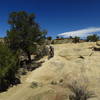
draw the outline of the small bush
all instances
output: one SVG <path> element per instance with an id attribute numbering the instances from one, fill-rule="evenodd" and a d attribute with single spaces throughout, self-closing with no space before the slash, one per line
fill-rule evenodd
<path id="1" fill-rule="evenodd" d="M 89 42 L 95 42 L 99 40 L 99 36 L 98 36 L 95 34 L 91 35 L 87 36 L 87 37 L 86 41 Z"/>
<path id="2" fill-rule="evenodd" d="M 7 46 L 3 44 L 0 44 L 0 91 L 4 91 L 5 90 L 12 84 L 13 85 L 17 83 L 16 73 L 19 65 L 17 57 L 15 54 L 13 54 Z"/>
<path id="3" fill-rule="evenodd" d="M 72 93 L 73 94 L 69 95 L 69 100 L 87 100 L 87 99 L 95 97 L 94 93 L 91 91 L 89 91 L 86 85 L 82 85 L 80 84 L 76 81 L 75 81 L 73 82 L 71 83 L 73 84 L 69 84 L 68 87 Z"/>
<path id="4" fill-rule="evenodd" d="M 38 86 L 38 82 L 32 82 L 30 87 L 33 88 L 39 87 Z"/>
<path id="5" fill-rule="evenodd" d="M 61 79 L 60 78 L 59 83 L 63 83 L 64 81 L 65 80 Z"/>
<path id="6" fill-rule="evenodd" d="M 78 43 L 80 41 L 80 37 L 75 36 L 73 39 L 74 44 L 75 43 Z"/>
<path id="7" fill-rule="evenodd" d="M 57 36 L 56 35 L 56 39 L 59 39 L 61 37 Z"/>
<path id="8" fill-rule="evenodd" d="M 42 83 L 34 82 L 36 81 L 32 82 L 30 87 L 33 88 L 42 87 L 43 84 Z"/>
<path id="9" fill-rule="evenodd" d="M 51 81 L 51 85 L 57 85 L 57 81 Z"/>
<path id="10" fill-rule="evenodd" d="M 48 38 L 47 36 L 47 40 L 52 40 L 52 37 L 50 35 Z"/>
<path id="11" fill-rule="evenodd" d="M 54 44 L 55 43 L 53 39 L 51 42 L 51 44 Z"/>

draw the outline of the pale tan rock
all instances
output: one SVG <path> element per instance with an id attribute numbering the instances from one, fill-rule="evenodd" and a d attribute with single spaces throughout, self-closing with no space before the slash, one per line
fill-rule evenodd
<path id="1" fill-rule="evenodd" d="M 100 46 L 100 41 L 97 41 L 96 44 L 98 46 Z"/>
<path id="2" fill-rule="evenodd" d="M 83 80 L 80 82 L 78 82 L 83 84 L 83 81 L 88 85 L 90 90 L 91 90 L 95 93 L 97 97 L 92 99 L 92 98 L 89 100 L 100 100 L 100 52 L 92 51 L 92 50 L 88 48 L 91 47 L 95 46 L 95 43 L 93 42 L 89 43 L 85 42 L 87 43 L 81 43 L 75 44 L 71 43 L 65 44 L 60 44 L 54 45 L 55 54 L 53 58 L 49 60 L 46 60 L 46 62 L 42 64 L 42 66 L 34 71 L 33 71 L 29 73 L 25 76 L 24 77 L 22 81 L 22 84 L 16 86 L 9 89 L 5 93 L 1 93 L 0 96 L 0 100 L 68 100 L 68 96 L 70 93 L 69 89 L 67 88 L 67 84 L 71 83 L 74 80 L 79 80 L 77 81 Z M 42 83 L 42 87 L 38 87 L 33 89 L 29 87 L 33 81 L 40 83 Z M 59 82 L 60 79 L 63 79 L 63 83 L 60 85 L 61 84 L 52 85 L 51 83 L 52 81 Z M 80 55 L 84 57 L 84 59 L 79 58 Z M 89 55 L 92 53 L 93 53 L 91 56 Z M 65 98 L 66 96 L 66 99 Z"/>

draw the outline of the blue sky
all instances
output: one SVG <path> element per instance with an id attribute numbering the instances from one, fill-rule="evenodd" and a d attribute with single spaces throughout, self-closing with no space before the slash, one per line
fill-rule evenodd
<path id="1" fill-rule="evenodd" d="M 1 1 L 0 2 L 0 36 L 5 36 L 6 34 L 6 30 L 9 29 L 7 21 L 8 19 L 9 13 L 13 11 L 19 11 L 24 10 L 28 12 L 32 13 L 32 12 L 36 14 L 36 19 L 39 24 L 40 24 L 42 29 L 47 29 L 48 31 L 48 35 L 51 36 L 56 37 L 57 35 L 57 34 L 74 31 L 76 30 L 87 29 L 92 27 L 99 28 L 100 26 L 100 0 L 3 0 Z"/>

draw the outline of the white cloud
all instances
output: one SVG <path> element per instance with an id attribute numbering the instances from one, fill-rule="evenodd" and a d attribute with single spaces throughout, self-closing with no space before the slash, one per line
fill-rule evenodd
<path id="1" fill-rule="evenodd" d="M 57 35 L 60 36 L 67 37 L 72 36 L 73 37 L 77 36 L 81 37 L 85 37 L 91 34 L 98 32 L 100 32 L 100 27 L 96 28 L 98 27 L 92 27 L 90 28 L 82 29 L 74 31 L 67 32 L 59 34 Z"/>

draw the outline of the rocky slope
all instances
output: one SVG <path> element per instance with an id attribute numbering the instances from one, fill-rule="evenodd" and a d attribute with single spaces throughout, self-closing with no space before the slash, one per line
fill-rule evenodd
<path id="1" fill-rule="evenodd" d="M 100 100 L 100 51 L 94 51 L 90 48 L 96 45 L 96 43 L 92 43 L 92 42 L 90 43 L 81 43 L 75 44 L 71 43 L 65 44 L 58 44 L 54 45 L 55 52 L 55 56 L 51 59 L 49 60 L 45 59 L 45 63 L 43 63 L 41 67 L 29 73 L 25 76 L 24 76 L 22 80 L 22 84 L 15 86 L 11 88 L 7 91 L 3 93 L 0 93 L 0 100 L 69 100 L 68 98 L 71 92 L 68 88 L 68 86 L 67 85 L 76 80 L 80 83 L 78 84 L 83 84 L 88 86 L 88 89 L 94 92 L 96 96 L 95 98 L 91 98 L 90 100 Z M 32 87 L 31 89 L 31 84 L 33 84 Z"/>

